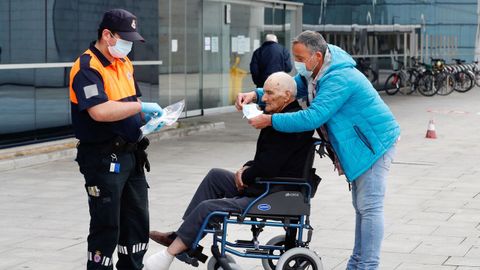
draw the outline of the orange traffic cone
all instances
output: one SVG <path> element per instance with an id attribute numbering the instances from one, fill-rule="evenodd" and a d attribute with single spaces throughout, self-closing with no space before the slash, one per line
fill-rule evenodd
<path id="1" fill-rule="evenodd" d="M 426 138 L 435 139 L 437 138 L 435 128 L 434 121 L 432 120 L 430 120 L 428 126 L 427 132 L 426 134 Z"/>

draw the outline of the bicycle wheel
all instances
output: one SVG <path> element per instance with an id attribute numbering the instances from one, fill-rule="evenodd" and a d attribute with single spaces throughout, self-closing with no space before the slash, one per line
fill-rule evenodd
<path id="1" fill-rule="evenodd" d="M 363 71 L 363 73 L 372 84 L 373 84 L 378 80 L 378 76 L 375 71 L 372 70 L 372 68 L 368 67 Z"/>
<path id="2" fill-rule="evenodd" d="M 445 96 L 451 94 L 454 90 L 454 77 L 450 74 L 441 74 L 439 78 L 436 79 L 436 86 L 438 90 L 437 93 L 439 95 Z"/>
<path id="3" fill-rule="evenodd" d="M 423 76 L 419 78 L 417 86 L 417 89 L 420 94 L 426 96 L 434 96 L 438 90 L 435 86 L 435 79 L 434 75 L 430 73 L 427 73 L 422 75 Z"/>
<path id="4" fill-rule="evenodd" d="M 464 71 L 461 71 L 455 74 L 455 80 L 454 89 L 455 91 L 463 93 L 468 91 L 473 88 L 475 78 L 474 78 L 468 73 Z"/>
<path id="5" fill-rule="evenodd" d="M 402 82 L 401 77 L 396 73 L 392 73 L 394 74 L 389 75 L 386 80 L 384 85 L 384 89 L 387 94 L 390 95 L 395 95 L 399 90 L 402 84 Z"/>
<path id="6" fill-rule="evenodd" d="M 479 86 L 480 88 L 480 71 L 476 71 L 474 72 L 475 74 L 475 82 L 476 86 Z"/>
<path id="7" fill-rule="evenodd" d="M 399 91 L 400 93 L 405 95 L 409 95 L 416 91 L 416 87 L 417 75 L 415 72 L 411 72 L 408 76 L 408 79 L 404 82 L 403 83 L 403 87 L 401 87 Z"/>

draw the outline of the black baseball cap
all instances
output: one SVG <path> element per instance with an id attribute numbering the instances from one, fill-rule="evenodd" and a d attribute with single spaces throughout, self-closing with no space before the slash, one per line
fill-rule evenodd
<path id="1" fill-rule="evenodd" d="M 107 29 L 112 31 L 118 34 L 123 39 L 129 41 L 140 41 L 145 42 L 144 38 L 137 32 L 137 17 L 128 11 L 121 9 L 113 9 L 104 13 L 103 18 L 99 26 L 100 29 Z"/>

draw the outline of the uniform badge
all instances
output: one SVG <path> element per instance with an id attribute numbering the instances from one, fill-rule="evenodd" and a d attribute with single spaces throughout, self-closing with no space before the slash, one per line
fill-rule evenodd
<path id="1" fill-rule="evenodd" d="M 100 251 L 96 251 L 93 259 L 95 261 L 93 262 L 99 263 L 101 260 L 101 253 Z"/>
<path id="2" fill-rule="evenodd" d="M 134 20 L 136 19 L 132 20 L 131 27 L 134 29 L 136 29 L 136 20 Z"/>

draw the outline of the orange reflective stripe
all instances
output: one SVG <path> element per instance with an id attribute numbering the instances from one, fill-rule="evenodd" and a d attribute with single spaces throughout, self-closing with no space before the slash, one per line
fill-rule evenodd
<path id="1" fill-rule="evenodd" d="M 77 74 L 79 70 L 79 61 L 77 60 L 74 64 L 71 70 L 69 80 L 70 81 L 69 86 L 69 91 L 70 101 L 75 104 L 78 104 L 77 98 L 72 86 L 73 85 L 73 81 L 74 75 L 71 74 Z"/>
<path id="2" fill-rule="evenodd" d="M 105 92 L 109 100 L 117 101 L 132 96 L 136 96 L 135 82 L 133 76 L 133 66 L 127 57 L 124 61 L 117 59 L 110 65 L 105 68 L 92 51 L 88 50 L 83 54 L 89 54 L 91 57 L 89 65 L 90 67 L 98 72 L 103 80 Z M 78 72 L 80 71 L 80 58 L 78 58 L 72 67 L 70 74 L 70 99 L 73 104 L 78 104 L 78 101 L 72 86 L 73 84 L 73 80 Z"/>

